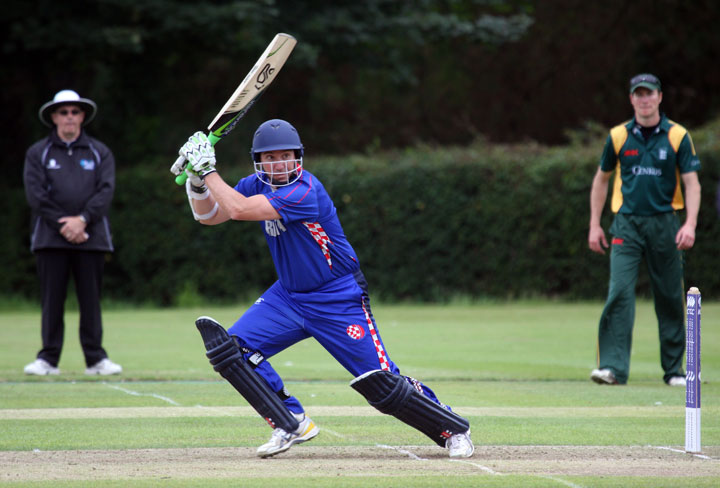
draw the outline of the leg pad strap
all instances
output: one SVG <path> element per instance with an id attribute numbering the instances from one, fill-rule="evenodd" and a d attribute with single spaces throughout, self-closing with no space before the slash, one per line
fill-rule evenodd
<path id="1" fill-rule="evenodd" d="M 272 391 L 264 380 L 245 360 L 239 347 L 222 326 L 210 317 L 201 317 L 196 320 L 196 325 L 202 336 L 206 349 L 206 355 L 214 369 L 234 387 L 248 402 L 273 428 L 280 428 L 288 432 L 296 431 L 299 425 L 298 421 L 285 405 L 276 393 Z"/>

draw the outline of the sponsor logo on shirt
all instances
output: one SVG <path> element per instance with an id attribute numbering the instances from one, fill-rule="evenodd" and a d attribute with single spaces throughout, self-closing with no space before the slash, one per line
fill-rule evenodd
<path id="1" fill-rule="evenodd" d="M 639 156 L 639 150 L 637 149 L 626 149 L 623 154 L 625 156 Z"/>
<path id="2" fill-rule="evenodd" d="M 624 241 L 624 239 L 615 237 L 611 240 L 612 245 L 622 245 Z"/>
<path id="3" fill-rule="evenodd" d="M 48 161 L 47 165 L 47 169 L 60 169 L 61 167 L 59 163 L 53 158 L 52 158 Z"/>
<path id="4" fill-rule="evenodd" d="M 81 159 L 79 163 L 81 167 L 85 170 L 94 170 L 95 166 L 95 160 Z"/>
<path id="5" fill-rule="evenodd" d="M 660 168 L 651 167 L 637 166 L 633 166 L 631 170 L 633 175 L 640 176 L 662 176 L 662 169 Z"/>

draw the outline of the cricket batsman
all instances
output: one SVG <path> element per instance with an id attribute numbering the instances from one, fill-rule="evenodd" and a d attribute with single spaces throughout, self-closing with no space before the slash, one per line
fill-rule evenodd
<path id="1" fill-rule="evenodd" d="M 298 400 L 287 391 L 282 380 L 268 360 L 276 354 L 305 339 L 313 337 L 355 378 L 349 384 L 374 407 L 417 429 L 449 452 L 450 458 L 469 458 L 474 452 L 469 422 L 440 401 L 432 390 L 418 380 L 402 375 L 386 350 L 371 310 L 367 284 L 359 265 L 358 257 L 345 236 L 332 200 L 318 178 L 303 167 L 304 148 L 297 130 L 285 120 L 273 119 L 260 125 L 253 137 L 251 153 L 255 171 L 230 187 L 217 172 L 214 149 L 205 134 L 198 132 L 192 135 L 178 153 L 187 160 L 190 176 L 185 185 L 193 217 L 203 225 L 217 225 L 233 220 L 258 222 L 265 236 L 279 279 L 227 330 L 212 318 L 200 316 L 195 323 L 203 338 L 210 363 L 273 428 L 269 441 L 258 448 L 257 455 L 264 458 L 286 451 L 293 445 L 312 440 L 320 432 Z"/>

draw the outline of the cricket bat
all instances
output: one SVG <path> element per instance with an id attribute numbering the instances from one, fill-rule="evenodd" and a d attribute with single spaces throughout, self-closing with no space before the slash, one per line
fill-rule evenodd
<path id="1" fill-rule="evenodd" d="M 297 42 L 293 36 L 279 32 L 267 47 L 255 64 L 209 125 L 208 138 L 213 146 L 231 131 L 258 99 L 268 86 L 272 83 L 294 48 Z M 170 171 L 177 176 L 175 180 L 178 185 L 184 185 L 188 175 L 186 171 L 187 163 L 184 157 L 180 156 L 171 167 Z"/>

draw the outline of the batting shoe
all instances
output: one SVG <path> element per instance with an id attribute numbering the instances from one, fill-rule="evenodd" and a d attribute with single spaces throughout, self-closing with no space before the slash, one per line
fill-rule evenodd
<path id="1" fill-rule="evenodd" d="M 674 376 L 670 377 L 666 383 L 670 386 L 678 386 L 685 387 L 687 384 L 685 376 L 677 375 L 678 376 Z"/>
<path id="2" fill-rule="evenodd" d="M 446 440 L 446 447 L 449 451 L 449 458 L 468 458 L 472 456 L 474 452 L 474 447 L 470 435 L 470 429 L 467 432 L 453 435 Z"/>
<path id="3" fill-rule="evenodd" d="M 108 359 L 109 358 L 105 358 L 100 361 L 92 366 L 86 368 L 85 373 L 87 375 L 109 375 L 120 374 L 122 371 L 122 367 Z"/>
<path id="4" fill-rule="evenodd" d="M 599 384 L 615 385 L 619 383 L 618 382 L 614 374 L 611 370 L 607 369 L 594 369 L 591 373 L 591 380 Z"/>
<path id="5" fill-rule="evenodd" d="M 262 458 L 269 457 L 286 451 L 294 444 L 302 443 L 313 439 L 319 432 L 319 430 L 311 419 L 304 414 L 294 414 L 300 423 L 298 429 L 293 432 L 287 432 L 280 428 L 277 428 L 273 430 L 270 440 L 257 449 L 257 455 Z"/>
<path id="6" fill-rule="evenodd" d="M 58 367 L 53 367 L 50 363 L 43 359 L 39 358 L 24 367 L 24 373 L 28 375 L 37 375 L 41 376 L 48 375 L 59 375 L 60 371 Z"/>

